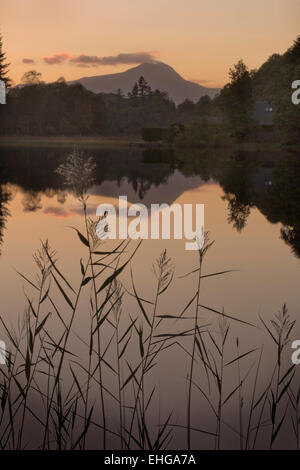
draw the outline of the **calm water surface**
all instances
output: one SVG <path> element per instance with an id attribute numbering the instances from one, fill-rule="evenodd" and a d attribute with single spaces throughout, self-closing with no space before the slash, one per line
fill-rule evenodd
<path id="1" fill-rule="evenodd" d="M 268 319 L 286 303 L 293 318 L 299 316 L 300 294 L 300 157 L 292 154 L 258 154 L 225 152 L 221 150 L 211 153 L 187 151 L 176 154 L 155 150 L 119 150 L 89 149 L 97 164 L 95 185 L 89 189 L 88 212 L 94 218 L 97 206 L 104 202 L 117 203 L 118 195 L 127 195 L 129 203 L 141 202 L 150 207 L 150 203 L 205 203 L 205 228 L 215 242 L 205 259 L 204 274 L 231 269 L 238 271 L 225 275 L 206 279 L 201 289 L 201 303 L 244 320 L 259 324 L 258 314 Z M 66 273 L 74 284 L 80 280 L 79 258 L 87 255 L 71 226 L 84 230 L 84 222 L 81 205 L 63 184 L 55 170 L 70 151 L 65 148 L 1 148 L 0 167 L 0 228 L 1 250 L 0 265 L 1 291 L 1 314 L 13 324 L 24 310 L 24 290 L 28 291 L 17 270 L 34 279 L 36 268 L 31 255 L 39 248 L 40 240 L 48 239 Z M 162 297 L 159 309 L 161 314 L 178 315 L 195 292 L 196 280 L 191 277 L 178 280 L 178 277 L 197 267 L 197 255 L 184 250 L 184 241 L 145 240 L 137 253 L 132 266 L 137 288 L 141 298 L 153 298 L 155 286 L 152 265 L 165 246 L 176 267 L 174 280 L 166 297 Z M 178 353 L 160 362 L 161 407 L 171 404 L 179 422 L 181 418 L 181 404 L 186 398 L 185 379 L 187 371 L 186 358 Z M 241 326 L 233 325 L 233 338 L 238 334 L 245 341 L 245 348 L 264 342 L 265 336 L 260 330 L 245 331 Z M 88 315 L 83 308 L 77 320 L 82 331 L 88 328 Z M 125 324 L 135 307 L 130 298 L 125 306 L 124 320 Z M 216 321 L 215 315 L 202 310 L 203 321 Z M 125 286 L 131 291 L 130 275 L 126 272 L 122 277 Z M 300 337 L 300 324 L 292 335 Z M 273 362 L 275 352 L 270 349 L 269 360 Z M 176 368 L 176 377 L 172 373 Z"/>

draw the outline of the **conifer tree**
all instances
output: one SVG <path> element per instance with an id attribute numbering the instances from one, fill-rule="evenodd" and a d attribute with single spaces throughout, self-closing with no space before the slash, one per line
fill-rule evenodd
<path id="1" fill-rule="evenodd" d="M 9 88 L 11 85 L 11 80 L 7 75 L 9 67 L 10 64 L 6 62 L 6 55 L 3 51 L 3 45 L 2 36 L 0 32 L 0 80 L 4 81 L 6 88 Z"/>
<path id="2" fill-rule="evenodd" d="M 300 59 L 300 35 L 299 35 L 294 42 L 294 43 L 290 51 L 293 57 L 298 60 Z"/>

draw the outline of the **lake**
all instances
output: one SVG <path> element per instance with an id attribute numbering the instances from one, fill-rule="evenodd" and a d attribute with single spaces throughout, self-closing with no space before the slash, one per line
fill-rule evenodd
<path id="1" fill-rule="evenodd" d="M 276 361 L 276 349 L 260 321 L 259 315 L 267 322 L 286 304 L 292 319 L 296 319 L 299 311 L 300 245 L 300 156 L 292 153 L 245 152 L 217 149 L 212 151 L 182 150 L 178 152 L 159 149 L 105 149 L 87 148 L 86 153 L 93 156 L 96 163 L 95 183 L 88 189 L 87 214 L 96 221 L 96 209 L 101 202 L 117 205 L 119 195 L 126 195 L 130 204 L 139 202 L 149 207 L 152 203 L 205 204 L 205 229 L 214 243 L 205 256 L 203 267 L 203 275 L 233 270 L 222 275 L 208 277 L 202 281 L 200 304 L 213 310 L 200 308 L 199 315 L 203 325 L 209 324 L 215 332 L 221 311 L 241 321 L 231 320 L 228 360 L 236 355 L 236 336 L 240 338 L 240 354 L 265 343 L 264 375 L 268 375 Z M 35 280 L 36 267 L 32 256 L 40 246 L 40 241 L 48 240 L 60 267 L 65 271 L 72 286 L 81 282 L 80 258 L 86 257 L 86 247 L 81 243 L 72 226 L 84 233 L 84 218 L 81 204 L 55 171 L 72 149 L 60 148 L 2 147 L 0 163 L 0 230 L 1 252 L 0 262 L 1 288 L 1 315 L 9 324 L 16 325 L 26 306 L 25 292 L 32 300 L 35 294 L 18 272 Z M 166 240 L 144 240 L 131 261 L 135 289 L 140 298 L 153 300 L 155 296 L 155 278 L 152 266 L 165 247 L 174 267 L 174 277 L 167 293 L 162 295 L 158 305 L 159 315 L 180 316 L 197 288 L 197 276 L 181 277 L 198 267 L 197 253 L 185 251 L 185 240 Z M 157 418 L 161 423 L 171 409 L 174 413 L 172 419 L 178 426 L 185 423 L 187 384 L 189 358 L 182 349 L 189 348 L 189 338 L 184 336 L 182 344 L 171 353 L 166 350 L 158 364 L 151 381 L 158 383 L 159 397 L 149 421 Z M 139 312 L 139 307 L 134 297 L 129 265 L 119 276 L 128 295 L 124 297 L 122 323 L 124 329 Z M 75 323 L 77 330 L 83 335 L 89 332 L 90 314 L 83 303 L 79 308 Z M 165 327 L 161 325 L 160 334 L 188 331 L 187 323 L 192 316 L 187 308 L 184 325 L 174 319 Z M 194 412 L 202 416 L 200 424 L 215 431 L 210 412 L 197 402 Z M 170 448 L 183 448 L 185 444 L 185 431 L 176 427 Z M 238 425 L 234 397 L 225 414 L 232 427 Z M 193 434 L 193 445 L 211 449 L 214 445 L 209 436 L 201 435 L 201 445 L 197 442 L 198 434 Z M 238 446 L 238 436 L 234 432 L 223 439 L 224 448 Z M 237 380 L 237 370 L 229 371 L 228 394 Z M 86 354 L 83 344 L 72 337 L 71 341 L 78 354 Z M 112 423 L 117 426 L 118 415 L 108 397 Z M 292 330 L 291 340 L 300 338 L 300 324 Z M 101 243 L 101 249 L 107 250 L 116 245 L 111 241 Z M 50 326 L 58 335 L 61 327 L 58 321 Z M 290 447 L 290 440 L 282 437 L 279 444 Z M 290 342 L 286 356 L 286 365 L 290 364 Z M 57 302 L 62 305 L 61 293 L 56 289 Z M 107 382 L 113 388 L 113 380 L 107 371 Z M 124 364 L 123 381 L 130 371 Z M 260 328 L 249 327 L 239 321 L 249 322 Z M 90 441 L 92 447 L 97 440 L 92 434 Z M 111 447 L 117 446 L 115 438 L 111 437 Z M 133 361 L 136 354 L 133 349 L 129 354 Z M 258 441 L 263 448 L 264 442 L 261 436 Z M 6 335 L 4 330 L 0 331 L 0 338 Z M 142 324 L 143 316 L 137 323 Z M 146 309 L 152 305 L 145 303 Z"/>

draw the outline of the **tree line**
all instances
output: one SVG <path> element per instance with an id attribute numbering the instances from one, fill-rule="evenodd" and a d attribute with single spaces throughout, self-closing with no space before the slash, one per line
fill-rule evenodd
<path id="1" fill-rule="evenodd" d="M 272 135 L 274 140 L 293 145 L 300 142 L 300 106 L 295 106 L 291 101 L 292 90 L 291 86 L 294 80 L 300 79 L 300 36 L 298 36 L 291 47 L 283 54 L 274 54 L 257 70 L 249 70 L 242 59 L 229 70 L 229 81 L 214 99 L 201 98 L 197 104 L 186 102 L 179 105 L 185 116 L 185 130 L 179 137 L 180 144 L 189 146 L 193 143 L 205 146 L 210 143 L 219 144 L 229 143 L 233 141 L 249 141 L 254 140 L 259 124 L 253 117 L 253 112 L 256 101 L 267 101 L 274 111 Z"/>
<path id="2" fill-rule="evenodd" d="M 165 91 L 153 90 L 142 76 L 133 86 L 132 91 L 125 96 L 120 89 L 113 93 L 94 93 L 86 89 L 80 84 L 67 84 L 63 77 L 52 83 L 44 83 L 40 73 L 32 70 L 24 74 L 21 85 L 10 88 L 11 82 L 8 75 L 9 69 L 0 35 L 0 79 L 4 81 L 9 89 L 6 106 L 0 108 L 2 123 L 0 131 L 1 135 L 33 135 L 38 136 L 69 135 L 119 135 L 132 136 L 141 135 L 142 129 L 170 128 L 170 132 L 162 133 L 169 140 L 175 141 L 182 146 L 191 146 L 221 145 L 236 141 L 252 141 L 258 124 L 253 118 L 254 102 L 260 100 L 267 100 L 274 108 L 274 134 L 285 142 L 294 144 L 300 140 L 300 107 L 291 104 L 291 85 L 293 81 L 300 78 L 300 35 L 293 44 L 283 55 L 274 54 L 257 70 L 249 70 L 242 59 L 229 70 L 229 81 L 214 99 L 204 96 L 195 103 L 187 100 L 176 106 Z M 143 132 L 150 139 L 161 134 L 156 131 L 151 133 Z"/>
<path id="3" fill-rule="evenodd" d="M 1 130 L 1 134 L 33 135 L 37 136 L 50 135 L 139 135 L 142 127 L 153 126 L 169 126 L 175 118 L 176 108 L 174 104 L 168 97 L 167 93 L 156 90 L 152 90 L 142 76 L 133 87 L 132 91 L 125 97 L 119 89 L 116 93 L 100 93 L 96 94 L 86 89 L 79 83 L 69 85 L 62 77 L 53 83 L 45 84 L 39 74 L 33 70 L 24 75 L 21 85 L 10 89 L 7 98 L 7 104 L 1 113 L 5 113 Z"/>

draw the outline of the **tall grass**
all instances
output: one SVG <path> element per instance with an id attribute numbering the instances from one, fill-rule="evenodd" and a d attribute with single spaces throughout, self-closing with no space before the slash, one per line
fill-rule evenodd
<path id="1" fill-rule="evenodd" d="M 288 346 L 295 323 L 290 317 L 285 304 L 269 323 L 262 318 L 258 325 L 244 321 L 226 312 L 202 304 L 200 294 L 205 287 L 205 279 L 230 273 L 226 271 L 205 274 L 204 263 L 212 245 L 206 233 L 204 245 L 199 249 L 197 266 L 185 275 L 194 287 L 195 293 L 178 312 L 166 312 L 162 298 L 167 295 L 176 275 L 175 268 L 165 249 L 153 264 L 154 297 L 146 299 L 137 287 L 134 272 L 134 260 L 141 243 L 125 240 L 108 249 L 108 244 L 95 236 L 95 221 L 87 217 L 88 189 L 92 180 L 93 162 L 77 150 L 58 171 L 66 178 L 81 203 L 84 217 L 83 227 L 75 228 L 74 235 L 87 253 L 84 259 L 78 258 L 79 283 L 75 285 L 61 266 L 58 256 L 45 240 L 34 256 L 38 274 L 33 278 L 20 274 L 25 284 L 25 313 L 12 328 L 1 315 L 0 321 L 7 345 L 7 364 L 0 367 L 0 449 L 82 449 L 93 448 L 146 449 L 157 450 L 171 448 L 177 435 L 186 434 L 186 443 L 180 445 L 189 449 L 235 447 L 240 449 L 275 448 L 291 444 L 291 438 L 286 442 L 283 431 L 290 430 L 293 437 L 293 447 L 299 449 L 299 411 L 300 389 L 296 367 L 287 362 Z M 187 397 L 180 411 L 160 407 L 158 423 L 154 418 L 157 405 L 161 401 L 159 365 L 167 357 L 172 358 L 176 350 L 177 355 L 181 352 L 186 368 Z M 267 345 L 245 349 L 242 340 L 234 337 L 235 325 L 254 337 L 263 330 L 273 343 L 275 362 L 270 368 Z M 170 360 L 171 379 L 178 372 Z M 86 331 L 78 326 L 83 316 L 87 325 Z M 123 283 L 124 278 L 130 281 L 130 288 Z M 184 377 L 177 376 L 181 381 L 184 389 Z"/>

